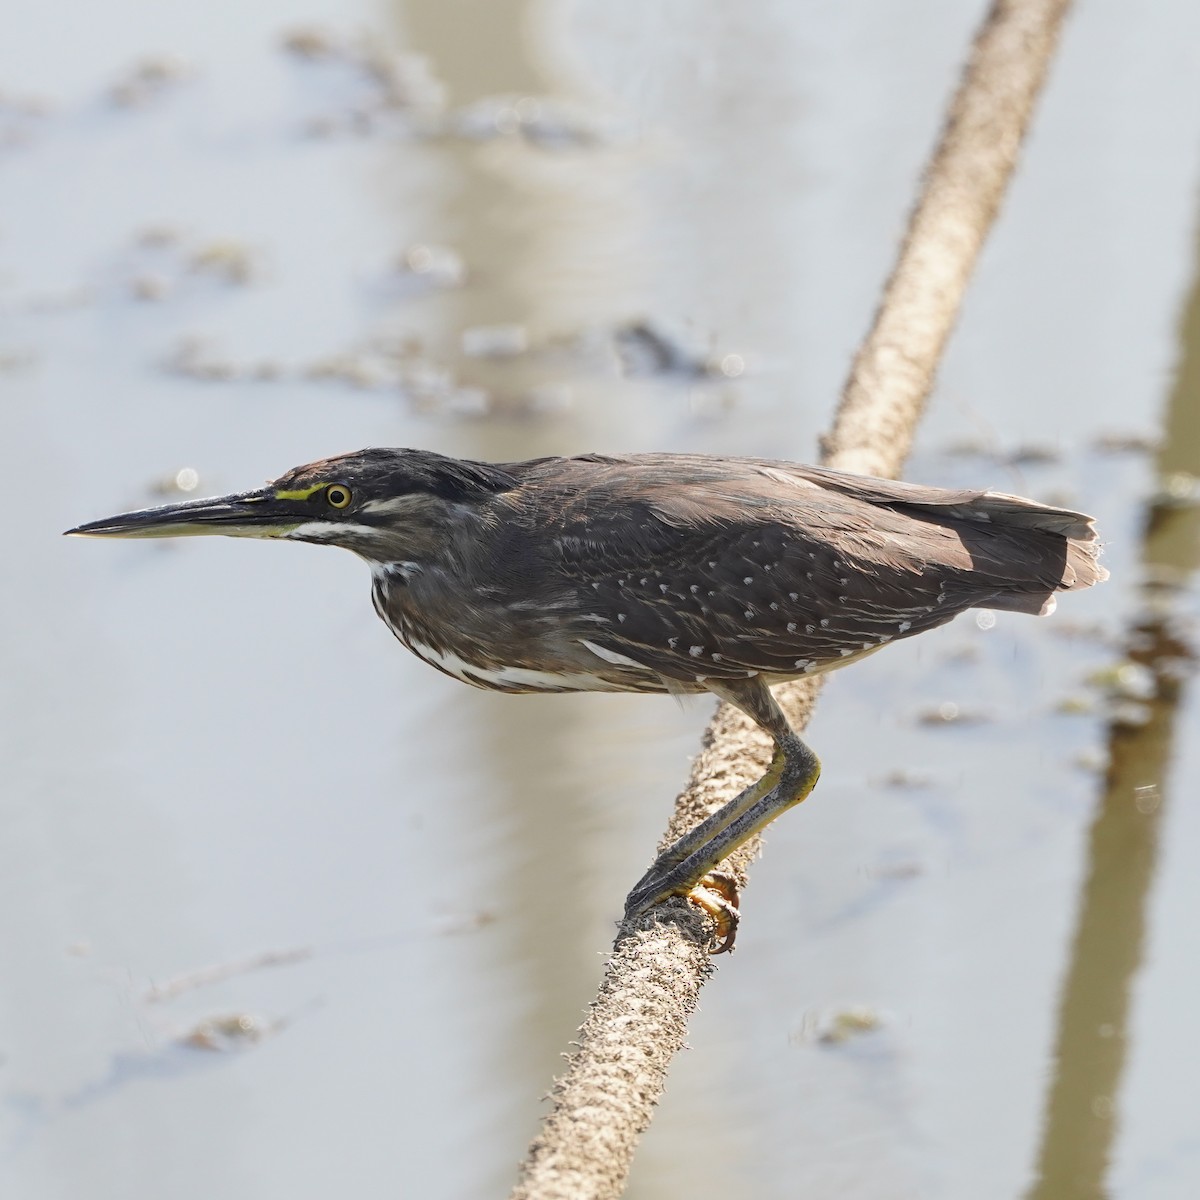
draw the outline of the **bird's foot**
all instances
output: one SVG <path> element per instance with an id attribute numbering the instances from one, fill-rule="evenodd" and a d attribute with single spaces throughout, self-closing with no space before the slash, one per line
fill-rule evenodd
<path id="1" fill-rule="evenodd" d="M 739 920 L 739 892 L 735 878 L 726 872 L 715 870 L 707 873 L 698 881 L 672 880 L 670 874 L 655 881 L 640 882 L 627 897 L 625 909 L 626 918 L 641 914 L 655 905 L 673 896 L 682 896 L 712 917 L 715 923 L 715 934 L 710 953 L 714 955 L 733 951 Z"/>
<path id="2" fill-rule="evenodd" d="M 740 917 L 739 904 L 740 898 L 737 883 L 733 876 L 721 871 L 712 871 L 705 875 L 698 884 L 687 893 L 686 898 L 709 914 L 715 922 L 715 937 L 709 953 L 713 955 L 731 952 L 734 947 Z"/>

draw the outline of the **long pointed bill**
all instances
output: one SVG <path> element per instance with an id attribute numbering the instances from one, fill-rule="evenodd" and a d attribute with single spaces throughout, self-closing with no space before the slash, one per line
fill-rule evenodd
<path id="1" fill-rule="evenodd" d="M 284 510 L 272 488 L 138 510 L 81 525 L 64 532 L 73 536 L 147 538 L 207 535 L 216 535 L 266 538 L 281 536 L 304 522 L 304 516 Z"/>

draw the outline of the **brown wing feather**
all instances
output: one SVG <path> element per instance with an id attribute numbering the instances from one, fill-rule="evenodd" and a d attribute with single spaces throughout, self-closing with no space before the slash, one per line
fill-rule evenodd
<path id="1" fill-rule="evenodd" d="M 615 460 L 592 455 L 571 462 L 571 488 L 555 491 L 553 459 L 538 463 L 540 504 L 550 504 L 558 531 L 551 553 L 557 569 L 582 590 L 595 621 L 587 637 L 611 653 L 624 655 L 671 679 L 735 678 L 748 672 L 792 675 L 837 664 L 890 640 L 934 628 L 976 604 L 1041 612 L 1055 590 L 1085 586 L 1105 575 L 1095 562 L 1094 530 L 1085 516 L 994 493 L 954 492 L 760 460 L 648 455 Z"/>

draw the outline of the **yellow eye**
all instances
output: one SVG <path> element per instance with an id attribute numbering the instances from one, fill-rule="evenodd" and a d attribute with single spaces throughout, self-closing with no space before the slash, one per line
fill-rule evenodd
<path id="1" fill-rule="evenodd" d="M 351 503 L 352 497 L 350 489 L 344 485 L 337 484 L 327 487 L 325 494 L 325 498 L 330 505 L 337 509 L 344 509 Z"/>

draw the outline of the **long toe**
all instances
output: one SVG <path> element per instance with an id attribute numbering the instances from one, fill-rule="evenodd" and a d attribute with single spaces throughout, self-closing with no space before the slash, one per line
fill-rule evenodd
<path id="1" fill-rule="evenodd" d="M 740 898 L 737 883 L 733 876 L 721 871 L 714 871 L 707 874 L 687 895 L 688 900 L 708 913 L 715 922 L 714 940 L 709 952 L 713 955 L 731 952 L 734 948 L 740 917 L 739 904 Z"/>

